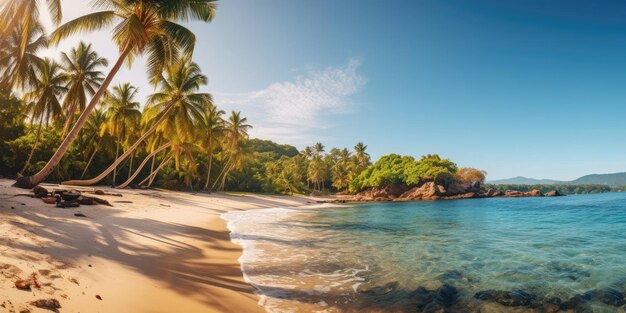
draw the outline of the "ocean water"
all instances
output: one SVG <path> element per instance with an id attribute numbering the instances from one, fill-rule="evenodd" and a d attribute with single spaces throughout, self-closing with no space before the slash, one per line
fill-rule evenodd
<path id="1" fill-rule="evenodd" d="M 626 193 L 608 193 L 595 195 L 577 195 L 554 198 L 500 198 L 426 202 L 373 203 L 339 206 L 324 205 L 299 208 L 278 208 L 226 213 L 232 239 L 244 246 L 244 254 L 240 260 L 245 277 L 262 294 L 262 305 L 270 312 L 416 312 L 429 311 L 420 300 L 424 290 L 435 292 L 444 285 L 453 286 L 457 293 L 448 312 L 542 312 L 546 310 L 536 303 L 550 302 L 555 303 L 578 299 L 576 308 L 560 305 L 562 312 L 625 312 L 623 302 L 626 289 Z M 533 298 L 532 305 L 505 306 L 492 299 L 484 301 L 475 298 L 476 293 L 492 290 L 520 292 Z"/>

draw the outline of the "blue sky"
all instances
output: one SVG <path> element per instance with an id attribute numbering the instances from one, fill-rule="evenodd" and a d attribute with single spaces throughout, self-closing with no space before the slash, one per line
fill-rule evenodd
<path id="1" fill-rule="evenodd" d="M 374 158 L 392 152 L 417 156 L 429 153 L 437 153 L 458 163 L 487 170 L 490 180 L 521 175 L 539 178 L 572 179 L 585 174 L 626 171 L 625 119 L 626 109 L 626 3 L 617 1 L 444 1 L 304 0 L 224 0 L 219 3 L 216 19 L 210 24 L 193 23 L 189 25 L 198 36 L 195 58 L 211 81 L 207 90 L 214 94 L 218 106 L 242 111 L 255 127 L 254 136 L 292 144 L 300 148 L 320 140 L 327 146 L 351 147 L 358 141 L 365 142 Z M 150 93 L 140 59 L 130 70 L 125 70 L 117 81 L 128 80 L 140 86 L 143 95 Z M 103 32 L 81 38 L 93 42 L 97 50 L 112 60 L 118 55 L 107 34 Z M 66 0 L 63 5 L 68 19 L 89 11 L 86 1 Z M 64 50 L 75 44 L 77 39 L 64 42 L 59 48 Z"/>

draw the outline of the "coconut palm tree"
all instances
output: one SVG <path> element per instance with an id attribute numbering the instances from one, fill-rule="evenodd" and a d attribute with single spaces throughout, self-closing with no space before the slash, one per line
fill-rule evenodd
<path id="1" fill-rule="evenodd" d="M 85 156 L 90 155 L 86 165 L 81 175 L 81 179 L 86 174 L 96 154 L 101 148 L 103 144 L 103 140 L 106 140 L 106 138 L 110 138 L 107 133 L 102 134 L 102 128 L 105 127 L 106 119 L 107 117 L 106 112 L 100 109 L 96 109 L 90 117 L 85 125 L 83 133 L 86 137 L 85 141 L 87 144 L 84 150 Z"/>
<path id="2" fill-rule="evenodd" d="M 38 74 L 45 61 L 36 54 L 47 47 L 48 41 L 43 28 L 40 23 L 36 23 L 30 27 L 28 32 L 24 32 L 19 28 L 15 29 L 5 37 L 0 37 L 0 68 L 0 88 L 5 89 L 19 88 L 23 91 L 32 88 L 36 87 Z M 22 42 L 27 42 L 23 50 L 21 46 Z"/>
<path id="3" fill-rule="evenodd" d="M 61 115 L 61 106 L 59 99 L 63 94 L 67 92 L 65 85 L 67 81 L 67 77 L 58 63 L 46 58 L 41 65 L 41 69 L 36 81 L 36 88 L 24 96 L 31 101 L 30 109 L 31 117 L 31 121 L 38 121 L 38 126 L 35 141 L 23 168 L 17 175 L 21 175 L 28 167 L 40 138 L 42 125 L 45 123 L 47 124 Z"/>
<path id="4" fill-rule="evenodd" d="M 229 172 L 236 167 L 241 165 L 244 159 L 245 154 L 244 154 L 242 142 L 248 139 L 248 131 L 253 127 L 247 123 L 247 118 L 241 116 L 240 112 L 232 111 L 226 124 L 224 143 L 224 153 L 226 157 L 226 161 L 223 166 L 222 171 L 216 180 L 211 189 L 214 189 L 221 176 L 221 186 L 222 190 Z"/>
<path id="5" fill-rule="evenodd" d="M 124 62 L 142 54 L 147 54 L 147 69 L 151 79 L 155 83 L 159 82 L 163 70 L 180 59 L 180 54 L 187 57 L 192 55 L 196 39 L 192 32 L 175 21 L 198 20 L 208 22 L 213 19 L 216 7 L 216 0 L 141 0 L 129 1 L 101 0 L 94 3 L 95 8 L 103 10 L 79 17 L 60 26 L 51 36 L 51 43 L 57 43 L 63 39 L 80 32 L 100 30 L 113 26 L 113 39 L 119 48 L 120 55 L 109 73 L 55 153 L 43 168 L 33 176 L 19 178 L 15 185 L 24 188 L 30 188 L 40 183 L 52 172 L 77 136 L 89 116 L 107 89 Z"/>
<path id="6" fill-rule="evenodd" d="M 354 146 L 355 151 L 355 155 L 357 162 L 357 166 L 361 169 L 363 169 L 370 165 L 370 155 L 366 152 L 367 146 L 361 142 L 359 142 Z"/>
<path id="7" fill-rule="evenodd" d="M 29 39 L 31 38 L 30 34 L 34 32 L 39 32 L 43 33 L 39 20 L 40 11 L 39 8 L 41 0 L 12 0 L 10 1 L 4 1 L 0 5 L 0 38 L 6 38 L 17 32 L 17 38 L 20 38 L 16 43 L 14 57 L 18 60 L 26 59 L 28 54 L 32 52 L 32 47 L 28 48 L 32 43 Z M 61 22 L 62 16 L 61 5 L 60 0 L 47 0 L 48 9 L 55 25 Z"/>
<path id="8" fill-rule="evenodd" d="M 208 158 L 207 175 L 206 181 L 204 186 L 204 190 L 208 190 L 209 186 L 212 167 L 213 155 L 216 147 L 225 131 L 225 122 L 222 117 L 225 113 L 223 110 L 219 110 L 215 105 L 212 105 L 204 112 L 203 119 L 199 122 L 201 139 L 199 145 Z"/>
<path id="9" fill-rule="evenodd" d="M 169 139 L 174 138 L 183 142 L 193 139 L 194 122 L 202 118 L 202 113 L 208 105 L 212 104 L 212 96 L 207 93 L 196 93 L 200 87 L 208 83 L 207 77 L 202 74 L 197 64 L 187 61 L 182 61 L 167 69 L 159 82 L 160 90 L 149 96 L 145 116 L 146 120 L 152 120 L 150 128 L 131 146 L 121 156 L 117 157 L 114 163 L 97 177 L 87 180 L 75 180 L 63 182 L 69 185 L 91 185 L 100 181 L 133 152 L 142 142 L 156 131 L 158 131 Z"/>
<path id="10" fill-rule="evenodd" d="M 320 157 L 323 153 L 325 150 L 325 146 L 321 143 L 319 142 L 315 144 L 313 148 L 314 152 L 314 155 Z"/>
<path id="11" fill-rule="evenodd" d="M 63 107 L 66 118 L 61 137 L 66 135 L 77 113 L 79 114 L 84 110 L 87 103 L 87 95 L 93 96 L 101 85 L 104 79 L 104 73 L 100 71 L 101 68 L 108 66 L 108 61 L 104 58 L 99 56 L 92 48 L 91 44 L 85 44 L 82 40 L 76 48 L 72 48 L 69 54 L 63 52 L 61 56 L 62 63 L 70 79 L 68 85 L 68 93 L 64 100 Z"/>
<path id="12" fill-rule="evenodd" d="M 139 110 L 140 103 L 134 100 L 139 90 L 128 83 L 124 83 L 114 87 L 111 93 L 107 93 L 103 101 L 107 105 L 106 121 L 103 126 L 101 135 L 108 134 L 116 138 L 116 148 L 115 157 L 118 157 L 121 143 L 128 137 L 128 131 L 138 124 L 141 118 L 141 113 Z M 113 170 L 113 186 L 115 186 L 117 172 L 116 167 Z"/>

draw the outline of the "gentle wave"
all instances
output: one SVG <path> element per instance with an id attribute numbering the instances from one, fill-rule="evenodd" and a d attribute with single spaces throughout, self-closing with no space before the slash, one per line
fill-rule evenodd
<path id="1" fill-rule="evenodd" d="M 339 207 L 321 206 L 263 209 L 224 213 L 233 240 L 245 249 L 240 262 L 245 279 L 257 289 L 263 306 L 270 312 L 399 312 L 420 311 L 414 297 L 422 290 L 434 291 L 446 284 L 454 286 L 458 291 L 455 307 L 477 312 L 485 305 L 499 305 L 475 299 L 476 293 L 494 290 L 509 291 L 522 290 L 536 299 L 558 299 L 561 303 L 580 295 L 591 295 L 580 308 L 592 307 L 601 312 L 616 312 L 620 294 L 626 293 L 626 267 L 623 262 L 626 252 L 626 194 L 605 194 L 556 198 L 518 199 L 478 199 L 451 201 L 396 203 L 373 203 Z M 494 311 L 507 312 L 513 308 L 500 306 Z"/>

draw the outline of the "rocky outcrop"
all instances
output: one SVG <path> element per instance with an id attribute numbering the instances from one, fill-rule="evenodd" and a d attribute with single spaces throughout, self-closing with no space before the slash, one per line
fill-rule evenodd
<path id="1" fill-rule="evenodd" d="M 408 188 L 405 186 L 392 184 L 381 187 L 376 187 L 368 189 L 357 194 L 353 196 L 353 201 L 390 201 L 395 199 L 402 195 Z"/>
<path id="2" fill-rule="evenodd" d="M 399 185 L 389 185 L 382 187 L 371 188 L 350 196 L 342 196 L 338 201 L 342 202 L 351 201 L 356 201 L 360 202 L 367 201 L 406 201 L 429 200 L 446 200 L 475 198 L 506 197 L 510 198 L 525 197 L 562 196 L 558 191 L 554 190 L 550 191 L 544 194 L 538 189 L 525 192 L 514 190 L 508 190 L 504 192 L 492 189 L 486 189 L 481 187 L 479 183 L 474 184 L 454 182 L 445 187 L 432 182 L 427 182 L 419 186 L 410 187 Z"/>

